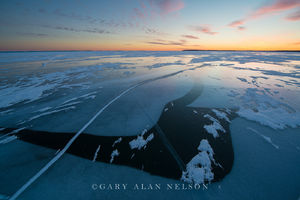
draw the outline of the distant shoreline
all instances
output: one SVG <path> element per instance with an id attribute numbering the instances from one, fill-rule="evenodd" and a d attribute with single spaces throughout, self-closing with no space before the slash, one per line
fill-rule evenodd
<path id="1" fill-rule="evenodd" d="M 161 51 L 143 50 L 27 50 L 29 51 L 23 50 L 19 50 L 13 51 L 15 50 L 9 51 L 1 51 L 0 49 L 0 53 L 17 53 L 36 52 L 183 52 L 188 51 L 186 52 L 193 51 L 211 51 L 230 52 L 300 52 L 300 50 L 207 50 L 189 49 L 185 49 L 187 50 L 183 50 L 171 51 L 173 50 L 167 51 Z"/>
<path id="2" fill-rule="evenodd" d="M 300 52 L 300 50 L 200 50 L 192 49 L 188 49 L 186 50 L 181 50 L 184 51 L 238 51 L 253 52 Z"/>

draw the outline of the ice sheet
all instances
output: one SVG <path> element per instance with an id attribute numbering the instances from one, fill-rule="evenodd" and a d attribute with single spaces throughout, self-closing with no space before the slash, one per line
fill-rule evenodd
<path id="1" fill-rule="evenodd" d="M 106 199 L 119 198 L 124 195 L 132 199 L 162 199 L 165 194 L 169 198 L 209 199 L 299 199 L 300 142 L 299 134 L 300 120 L 300 54 L 292 52 L 229 52 L 198 51 L 200 52 L 42 52 L 0 53 L 0 131 L 6 132 L 0 136 L 0 189 L 0 198 L 11 196 L 57 155 L 62 158 L 51 165 L 45 174 L 41 174 L 32 185 L 21 194 L 21 199 L 66 199 L 75 196 L 88 199 L 102 198 Z M 118 157 L 118 148 L 111 152 L 112 165 L 94 162 L 103 149 L 99 145 L 93 152 L 93 156 L 89 161 L 62 152 L 63 146 L 54 150 L 21 142 L 13 132 L 5 131 L 9 127 L 20 129 L 24 128 L 56 132 L 78 133 L 101 108 L 110 105 L 86 127 L 85 132 L 94 135 L 119 136 L 135 136 L 131 146 L 134 150 L 142 151 L 152 139 L 151 135 L 145 137 L 141 134 L 143 130 L 151 128 L 158 120 L 161 114 L 170 110 L 163 110 L 165 104 L 186 94 L 197 83 L 203 84 L 203 93 L 188 106 L 212 108 L 215 115 L 205 117 L 208 121 L 204 128 L 214 137 L 218 137 L 218 131 L 224 134 L 220 121 L 229 121 L 234 152 L 234 166 L 231 172 L 220 182 L 208 184 L 208 189 L 188 191 L 136 191 L 128 190 L 121 192 L 92 190 L 92 184 L 118 182 L 132 184 L 136 183 L 183 183 L 149 174 L 142 171 L 115 165 L 113 161 Z M 184 177 L 188 180 L 204 180 L 209 181 L 212 176 L 209 170 L 209 163 L 213 163 L 213 153 L 203 141 L 188 166 L 189 172 Z M 220 112 L 217 108 L 229 108 L 238 117 L 231 122 L 228 117 L 228 111 Z M 122 92 L 146 80 L 152 80 L 134 88 L 113 102 Z M 191 114 L 200 115 L 195 109 Z M 121 140 L 115 140 L 115 148 Z"/>

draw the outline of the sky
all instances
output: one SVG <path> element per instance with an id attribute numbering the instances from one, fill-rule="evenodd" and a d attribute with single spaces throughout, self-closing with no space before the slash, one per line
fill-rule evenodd
<path id="1" fill-rule="evenodd" d="M 0 51 L 53 50 L 151 50 L 172 51 L 188 49 L 207 50 L 300 50 L 300 0 L 25 0 L 0 0 Z"/>

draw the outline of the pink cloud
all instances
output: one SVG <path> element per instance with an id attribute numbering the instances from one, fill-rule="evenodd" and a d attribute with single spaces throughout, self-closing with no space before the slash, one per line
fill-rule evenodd
<path id="1" fill-rule="evenodd" d="M 244 22 L 251 20 L 262 17 L 268 15 L 281 12 L 284 11 L 295 8 L 300 6 L 300 1 L 298 0 L 275 0 L 277 1 L 273 1 L 273 3 L 269 5 L 265 5 L 260 7 L 254 11 L 249 15 L 242 19 L 231 22 L 228 26 L 233 27 L 239 27 L 242 25 L 246 23 Z M 292 15 L 292 21 L 294 17 Z M 295 18 L 299 17 L 300 16 L 296 16 Z"/>
<path id="2" fill-rule="evenodd" d="M 245 20 L 237 20 L 232 22 L 228 25 L 231 27 L 237 27 L 243 25 L 245 22 Z"/>
<path id="3" fill-rule="evenodd" d="M 150 5 L 154 5 L 159 8 L 160 14 L 164 14 L 163 15 L 178 11 L 184 8 L 184 2 L 181 0 L 148 0 L 150 4 Z"/>
<path id="4" fill-rule="evenodd" d="M 292 13 L 288 15 L 285 19 L 291 21 L 296 21 L 300 20 L 300 9 L 298 10 L 297 11 Z"/>
<path id="5" fill-rule="evenodd" d="M 249 16 L 252 18 L 255 18 L 260 17 L 264 15 L 273 13 L 287 10 L 300 6 L 300 1 L 298 0 L 276 0 L 273 4 L 269 5 L 263 6 L 258 9 L 253 13 Z"/>
<path id="6" fill-rule="evenodd" d="M 158 39 L 154 41 L 147 41 L 146 43 L 154 45 L 163 45 L 170 46 L 168 45 L 175 46 L 184 46 L 186 45 L 186 41 L 185 40 L 173 41 Z"/>
<path id="7" fill-rule="evenodd" d="M 180 10 L 184 8 L 184 2 L 181 0 L 140 0 L 139 3 L 140 3 L 140 7 L 139 8 L 135 8 L 133 9 L 134 17 L 139 19 L 146 20 L 149 18 L 151 18 L 151 19 L 156 16 L 163 16 Z"/>
<path id="8" fill-rule="evenodd" d="M 208 35 L 213 35 L 217 34 L 217 32 L 213 32 L 210 27 L 209 25 L 203 25 L 201 26 L 191 26 L 190 28 L 194 31 L 201 33 L 210 34 Z"/>
<path id="9" fill-rule="evenodd" d="M 182 35 L 182 37 L 190 39 L 200 39 L 198 37 L 191 35 Z"/>

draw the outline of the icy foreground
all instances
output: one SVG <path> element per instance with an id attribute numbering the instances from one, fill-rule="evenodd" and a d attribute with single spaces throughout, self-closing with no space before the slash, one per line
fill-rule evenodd
<path id="1" fill-rule="evenodd" d="M 90 188 L 93 183 L 181 183 L 174 180 L 151 175 L 142 171 L 113 164 L 125 154 L 117 147 L 124 142 L 119 136 L 131 136 L 129 149 L 139 152 L 151 148 L 151 144 L 157 139 L 156 135 L 147 135 L 141 134 L 144 129 L 148 129 L 155 125 L 161 115 L 167 115 L 172 111 L 174 104 L 170 103 L 164 108 L 167 103 L 183 96 L 196 84 L 203 85 L 203 91 L 199 97 L 189 104 L 191 116 L 205 119 L 202 129 L 217 140 L 228 133 L 222 123 L 229 123 L 234 153 L 233 169 L 221 182 L 208 184 L 208 189 L 196 191 L 123 191 L 129 199 L 139 199 L 147 195 L 149 199 L 163 198 L 162 192 L 169 197 L 223 199 L 295 199 L 299 198 L 300 178 L 299 172 L 300 160 L 300 88 L 300 55 L 296 53 L 244 52 L 31 52 L 25 53 L 0 53 L 0 127 L 15 129 L 0 135 L 0 198 L 6 198 L 12 195 L 55 156 L 59 154 L 63 147 L 51 149 L 22 141 L 19 137 L 24 129 L 62 133 L 76 133 L 102 108 L 123 91 L 135 85 L 142 83 L 112 103 L 85 129 L 85 133 L 97 136 L 116 136 L 110 145 L 112 151 L 107 154 L 112 165 L 94 161 L 99 160 L 105 148 L 102 144 L 95 144 L 88 160 L 66 153 L 20 195 L 20 199 L 65 199 L 79 197 L 94 199 L 116 199 L 123 193 L 108 191 L 95 191 Z M 202 139 L 195 142 L 194 153 L 185 158 L 183 154 L 179 156 L 186 159 L 186 168 L 181 177 L 183 181 L 197 183 L 210 182 L 216 175 L 210 170 L 216 159 L 211 155 L 216 155 L 213 148 L 209 148 L 211 144 Z M 177 142 L 181 150 L 180 141 L 185 141 L 184 137 L 192 137 L 187 133 L 195 126 L 191 125 L 182 131 L 182 139 Z M 200 107 L 209 109 L 210 113 L 201 113 Z M 233 120 L 229 119 L 230 113 L 238 116 Z M 136 155 L 130 155 L 134 161 Z"/>

